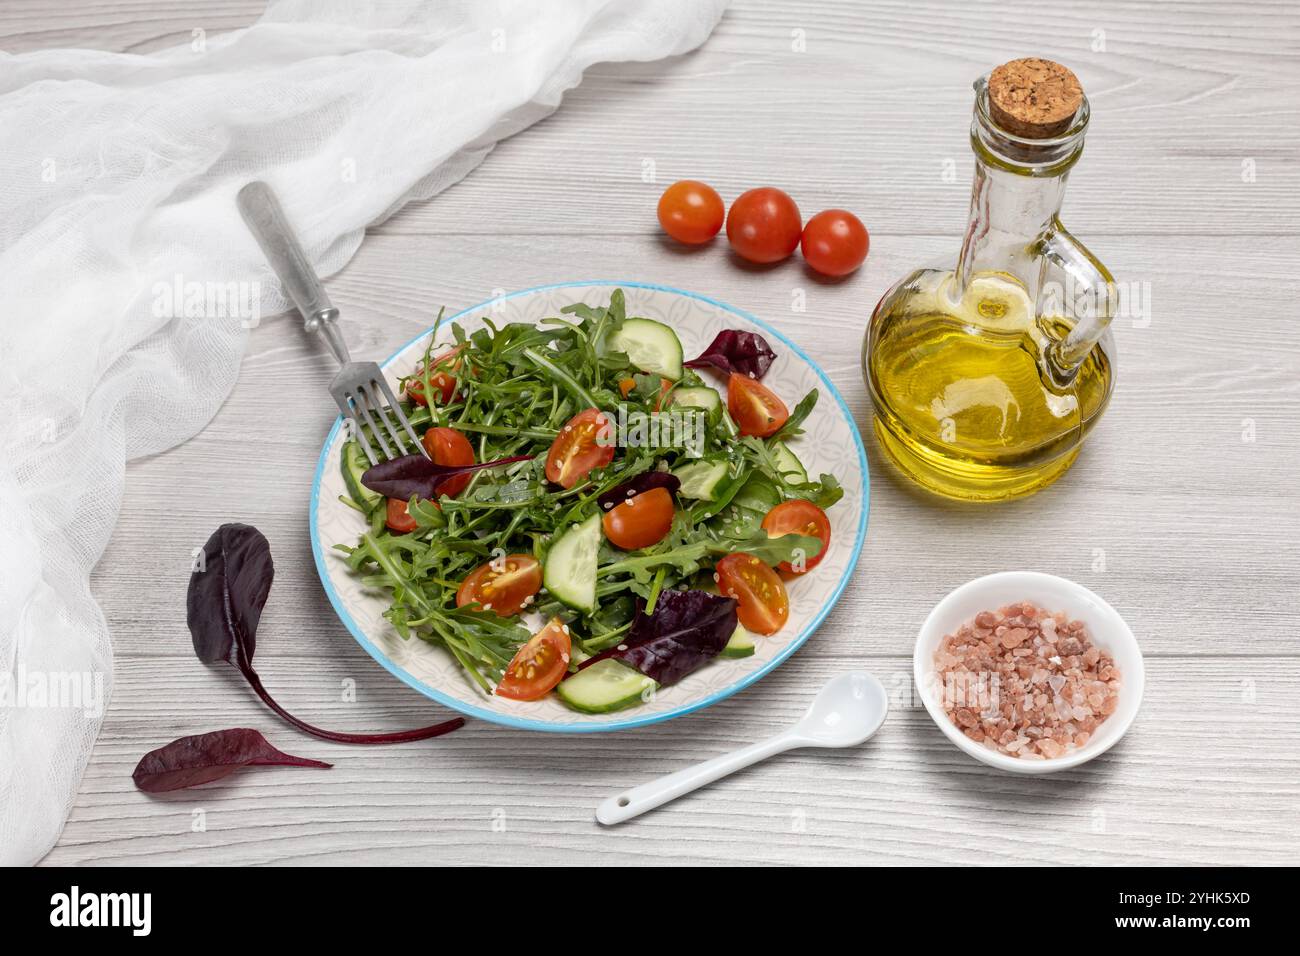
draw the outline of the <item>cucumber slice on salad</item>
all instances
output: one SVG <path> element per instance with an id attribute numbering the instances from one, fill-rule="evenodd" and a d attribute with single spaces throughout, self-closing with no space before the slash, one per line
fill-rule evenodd
<path id="1" fill-rule="evenodd" d="M 552 595 L 565 604 L 578 610 L 592 612 L 595 607 L 596 572 L 599 548 L 602 538 L 600 513 L 595 514 L 565 531 L 553 543 L 545 558 L 543 577 L 544 586 Z"/>
<path id="2" fill-rule="evenodd" d="M 359 505 L 369 511 L 382 500 L 383 496 L 365 487 L 361 481 L 361 476 L 372 466 L 356 440 L 350 440 L 344 445 L 341 457 L 341 469 L 349 496 Z"/>
<path id="3" fill-rule="evenodd" d="M 732 659 L 749 657 L 755 653 L 755 642 L 753 637 L 742 625 L 738 624 L 720 654 L 720 657 Z"/>
<path id="4" fill-rule="evenodd" d="M 681 344 L 673 330 L 664 324 L 644 318 L 632 318 L 626 320 L 620 329 L 609 338 L 608 345 L 612 350 L 626 354 L 631 364 L 645 372 L 655 374 L 674 381 L 681 379 L 683 367 L 683 352 Z"/>
<path id="5" fill-rule="evenodd" d="M 717 391 L 710 386 L 678 388 L 672 394 L 670 400 L 670 406 L 679 406 L 702 409 L 710 415 L 720 410 L 722 406 L 721 399 Z"/>
<path id="6" fill-rule="evenodd" d="M 807 483 L 808 479 L 806 470 L 798 458 L 783 442 L 777 441 L 772 444 L 771 450 L 777 470 L 787 483 L 800 484 Z"/>
<path id="7" fill-rule="evenodd" d="M 714 500 L 716 490 L 729 476 L 729 464 L 725 461 L 695 461 L 682 466 L 671 472 L 681 483 L 677 493 L 683 497 L 704 500 Z"/>
<path id="8" fill-rule="evenodd" d="M 658 683 L 623 662 L 607 657 L 562 680 L 555 690 L 562 701 L 574 709 L 585 713 L 600 714 L 643 703 L 649 694 L 658 689 Z"/>

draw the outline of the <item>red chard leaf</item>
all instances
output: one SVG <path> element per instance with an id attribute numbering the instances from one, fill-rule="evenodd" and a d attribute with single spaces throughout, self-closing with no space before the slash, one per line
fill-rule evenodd
<path id="1" fill-rule="evenodd" d="M 638 611 L 628 636 L 619 646 L 606 650 L 583 662 L 580 669 L 608 656 L 622 661 L 664 686 L 676 683 L 721 653 L 737 625 L 736 600 L 698 590 L 667 590 L 659 594 L 652 614 L 645 615 L 638 599 Z"/>
<path id="2" fill-rule="evenodd" d="M 257 730 L 236 728 L 180 738 L 145 755 L 139 762 L 133 774 L 133 779 L 138 789 L 151 793 L 168 792 L 198 785 L 220 779 L 245 766 L 278 766 L 330 768 L 331 764 L 284 753 L 273 746 Z"/>
<path id="3" fill-rule="evenodd" d="M 266 705 L 284 720 L 305 733 L 336 742 L 362 744 L 400 743 L 440 736 L 464 725 L 463 717 L 416 730 L 375 734 L 356 734 L 327 731 L 309 724 L 288 713 L 267 691 L 253 667 L 256 632 L 272 583 L 275 571 L 267 538 L 250 526 L 232 523 L 220 526 L 204 546 L 201 561 L 191 575 L 187 599 L 187 620 L 196 654 L 203 663 L 224 662 L 236 667 Z"/>
<path id="4" fill-rule="evenodd" d="M 223 525 L 208 539 L 191 577 L 187 598 L 187 620 L 196 654 L 205 663 L 225 661 L 239 667 L 238 655 L 242 652 L 251 661 L 255 644 L 255 635 L 274 575 L 274 568 L 268 541 L 257 529 L 244 524 L 229 523 Z"/>
<path id="5" fill-rule="evenodd" d="M 598 496 L 597 501 L 602 511 L 607 511 L 637 495 L 656 488 L 665 488 L 671 493 L 675 493 L 681 485 L 680 479 L 670 473 L 651 470 L 636 475 L 612 489 Z"/>
<path id="6" fill-rule="evenodd" d="M 700 356 L 685 363 L 686 367 L 695 368 L 712 367 L 724 373 L 736 372 L 760 380 L 775 360 L 776 355 L 762 336 L 753 332 L 737 330 L 725 330 L 720 332 Z"/>
<path id="7" fill-rule="evenodd" d="M 361 476 L 361 483 L 369 489 L 385 496 L 406 501 L 413 495 L 423 499 L 436 500 L 442 484 L 452 478 L 484 469 L 531 459 L 531 456 L 516 456 L 462 466 L 439 465 L 423 455 L 416 454 L 390 459 L 372 467 Z"/>

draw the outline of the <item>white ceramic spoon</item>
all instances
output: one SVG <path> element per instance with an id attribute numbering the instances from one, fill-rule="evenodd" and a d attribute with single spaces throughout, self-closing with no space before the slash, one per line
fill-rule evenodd
<path id="1" fill-rule="evenodd" d="M 864 672 L 850 672 L 832 679 L 820 691 L 803 718 L 787 731 L 749 746 L 654 780 L 603 801 L 596 809 L 596 818 L 601 824 L 610 825 L 623 822 L 752 764 L 784 751 L 804 747 L 842 748 L 861 744 L 871 737 L 883 723 L 888 709 L 888 699 L 884 688 L 876 678 Z"/>

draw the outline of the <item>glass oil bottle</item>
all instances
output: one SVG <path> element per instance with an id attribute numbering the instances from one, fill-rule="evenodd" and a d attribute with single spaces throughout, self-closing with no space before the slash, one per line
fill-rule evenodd
<path id="1" fill-rule="evenodd" d="M 863 365 L 875 412 L 875 429 L 881 448 L 906 476 L 931 492 L 963 500 L 999 500 L 1030 494 L 1058 479 L 1077 458 L 1082 442 L 1105 409 L 1114 386 L 1114 347 L 1108 328 L 1115 306 L 1115 286 L 1109 271 L 1065 229 L 1058 217 L 1068 173 L 1081 154 L 1090 108 L 1072 72 L 1050 61 L 1031 59 L 1010 62 L 977 81 L 971 141 L 976 163 L 969 220 L 957 263 L 918 269 L 891 288 L 874 310 L 864 342 Z"/>

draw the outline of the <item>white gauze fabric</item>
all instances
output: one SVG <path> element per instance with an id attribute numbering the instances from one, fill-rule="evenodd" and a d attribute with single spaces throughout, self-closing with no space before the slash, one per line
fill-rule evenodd
<path id="1" fill-rule="evenodd" d="M 160 283 L 262 283 L 261 313 L 283 312 L 288 306 L 237 213 L 233 197 L 242 183 L 261 178 L 272 183 L 320 275 L 336 273 L 356 251 L 365 229 L 413 199 L 428 198 L 466 175 L 501 140 L 552 111 L 589 65 L 602 61 L 650 60 L 685 53 L 705 41 L 727 0 L 385 0 L 383 4 L 282 0 L 251 27 L 147 56 L 61 49 L 0 57 L 0 549 L 0 864 L 28 864 L 41 858 L 58 838 L 92 748 L 111 687 L 111 634 L 88 586 L 89 572 L 106 546 L 120 508 L 125 461 L 182 443 L 206 425 L 234 384 L 248 330 L 247 311 L 210 297 L 200 317 L 160 292 Z"/>

